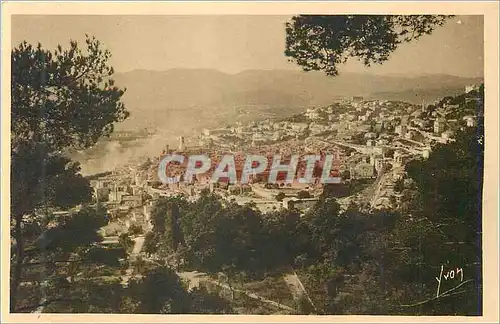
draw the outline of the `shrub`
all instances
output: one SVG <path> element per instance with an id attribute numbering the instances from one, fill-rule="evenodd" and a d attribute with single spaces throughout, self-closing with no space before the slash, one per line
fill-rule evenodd
<path id="1" fill-rule="evenodd" d="M 298 191 L 297 198 L 302 199 L 307 198 L 311 198 L 311 194 L 308 191 L 302 190 L 299 192 Z"/>
<path id="2" fill-rule="evenodd" d="M 279 193 L 275 196 L 276 200 L 282 202 L 286 195 L 282 192 Z"/>
<path id="3" fill-rule="evenodd" d="M 137 224 L 131 224 L 128 230 L 128 234 L 131 235 L 138 235 L 143 233 L 143 229 L 141 225 Z"/>

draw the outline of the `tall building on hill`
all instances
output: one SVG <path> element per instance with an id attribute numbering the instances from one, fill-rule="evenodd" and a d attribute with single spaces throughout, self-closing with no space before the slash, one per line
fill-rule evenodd
<path id="1" fill-rule="evenodd" d="M 395 132 L 401 136 L 404 136 L 406 134 L 407 130 L 407 126 L 405 125 L 399 125 L 395 127 Z"/>
<path id="2" fill-rule="evenodd" d="M 479 87 L 476 85 L 468 85 L 466 86 L 465 87 L 465 93 L 467 93 L 477 90 Z"/>
<path id="3" fill-rule="evenodd" d="M 179 139 L 179 144 L 178 151 L 183 152 L 185 149 L 185 140 L 183 136 L 180 136 Z"/>
<path id="4" fill-rule="evenodd" d="M 434 122 L 434 132 L 439 134 L 443 132 L 445 128 L 445 120 L 443 118 L 439 117 L 437 117 Z"/>

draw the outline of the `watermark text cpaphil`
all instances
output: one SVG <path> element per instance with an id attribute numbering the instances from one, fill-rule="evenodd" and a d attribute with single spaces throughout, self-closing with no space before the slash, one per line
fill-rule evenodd
<path id="1" fill-rule="evenodd" d="M 271 157 L 260 155 L 247 155 L 242 164 L 237 165 L 234 155 L 230 154 L 223 155 L 218 161 L 212 161 L 207 155 L 192 155 L 188 157 L 180 154 L 168 154 L 161 159 L 158 169 L 158 178 L 165 184 L 172 184 L 181 182 L 192 183 L 197 175 L 205 174 L 209 176 L 209 181 L 214 184 L 224 179 L 230 183 L 239 183 L 244 184 L 249 183 L 251 179 L 261 175 L 265 175 L 268 183 L 276 183 L 280 180 L 286 183 L 291 183 L 295 180 L 304 184 L 312 183 L 318 180 L 323 184 L 341 183 L 341 179 L 336 169 L 339 160 L 337 154 L 306 155 L 301 158 L 297 155 L 292 155 L 285 158 L 278 154 Z M 168 172 L 172 165 L 182 165 L 182 172 L 173 175 Z M 318 175 L 318 166 L 320 171 Z"/>

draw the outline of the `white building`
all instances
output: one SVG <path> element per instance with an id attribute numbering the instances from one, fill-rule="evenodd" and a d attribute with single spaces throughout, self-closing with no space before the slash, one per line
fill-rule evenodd
<path id="1" fill-rule="evenodd" d="M 474 116 L 473 116 L 467 115 L 469 116 L 464 116 L 463 119 L 465 122 L 467 127 L 474 127 L 476 125 L 476 121 Z"/>
<path id="2" fill-rule="evenodd" d="M 184 152 L 185 148 L 186 148 L 185 145 L 185 140 L 183 136 L 180 136 L 179 139 L 179 144 L 178 151 L 183 152 Z"/>
<path id="3" fill-rule="evenodd" d="M 349 121 L 354 121 L 356 118 L 357 117 L 353 114 L 346 114 L 345 117 L 346 120 Z"/>
<path id="4" fill-rule="evenodd" d="M 370 178 L 374 176 L 374 166 L 368 163 L 360 163 L 350 169 L 350 173 L 351 179 L 357 179 Z"/>
<path id="5" fill-rule="evenodd" d="M 292 130 L 302 132 L 306 130 L 309 126 L 309 124 L 305 123 L 290 123 L 290 128 L 291 126 Z"/>
<path id="6" fill-rule="evenodd" d="M 430 147 L 426 147 L 422 152 L 422 156 L 424 159 L 428 159 L 430 155 L 431 151 L 431 148 Z"/>
<path id="7" fill-rule="evenodd" d="M 388 143 L 390 142 L 386 139 L 378 139 L 377 142 L 377 146 L 386 145 L 390 144 Z"/>
<path id="8" fill-rule="evenodd" d="M 444 131 L 445 127 L 445 120 L 443 118 L 437 117 L 434 122 L 434 132 L 440 134 Z"/>
<path id="9" fill-rule="evenodd" d="M 376 157 L 375 160 L 375 170 L 378 172 L 380 172 L 384 166 L 385 165 L 385 161 L 384 161 L 383 157 Z"/>
<path id="10" fill-rule="evenodd" d="M 318 109 L 314 109 L 311 108 L 307 109 L 305 115 L 308 119 L 312 120 L 316 120 L 320 118 L 320 115 Z"/>
<path id="11" fill-rule="evenodd" d="M 414 131 L 410 131 L 406 133 L 404 137 L 407 139 L 411 140 L 415 138 L 416 134 L 416 132 Z"/>
<path id="12" fill-rule="evenodd" d="M 476 85 L 467 85 L 469 86 L 465 86 L 465 93 L 468 93 L 478 89 L 479 87 Z"/>
<path id="13" fill-rule="evenodd" d="M 406 134 L 407 130 L 407 126 L 405 125 L 399 125 L 395 127 L 395 132 L 401 136 L 404 136 Z"/>
<path id="14" fill-rule="evenodd" d="M 369 132 L 365 134 L 364 133 L 364 137 L 367 139 L 374 139 L 376 138 L 376 134 L 372 132 Z"/>
<path id="15" fill-rule="evenodd" d="M 252 145 L 257 146 L 255 145 L 264 144 L 268 142 L 269 142 L 270 138 L 260 133 L 254 133 L 252 137 Z"/>
<path id="16" fill-rule="evenodd" d="M 329 130 L 329 127 L 325 125 L 317 124 L 311 124 L 309 128 L 311 132 L 312 135 L 316 135 L 327 131 Z"/>
<path id="17" fill-rule="evenodd" d="M 394 153 L 394 158 L 393 156 L 394 162 L 397 166 L 402 166 L 406 164 L 410 158 L 410 155 L 409 155 L 404 152 L 400 150 L 396 150 Z"/>

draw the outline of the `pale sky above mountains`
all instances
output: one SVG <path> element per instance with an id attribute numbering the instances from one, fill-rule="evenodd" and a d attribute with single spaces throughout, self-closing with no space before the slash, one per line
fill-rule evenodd
<path id="1" fill-rule="evenodd" d="M 113 55 L 111 62 L 117 72 L 123 72 L 137 69 L 156 70 L 165 70 L 173 68 L 204 68 L 215 69 L 228 73 L 234 73 L 251 69 L 280 69 L 297 70 L 301 69 L 294 63 L 288 62 L 283 53 L 285 46 L 285 31 L 284 24 L 289 17 L 283 16 L 83 16 L 12 16 L 12 48 L 24 40 L 34 44 L 41 42 L 43 47 L 54 49 L 58 44 L 68 46 L 70 38 L 82 42 L 86 33 L 96 36 Z M 384 75 L 393 74 L 411 75 L 420 74 L 447 74 L 466 77 L 483 77 L 484 51 L 483 16 L 458 16 L 451 19 L 442 27 L 412 43 L 401 45 L 383 65 L 366 68 L 361 63 L 351 60 L 339 70 L 343 72 L 371 73 Z"/>

